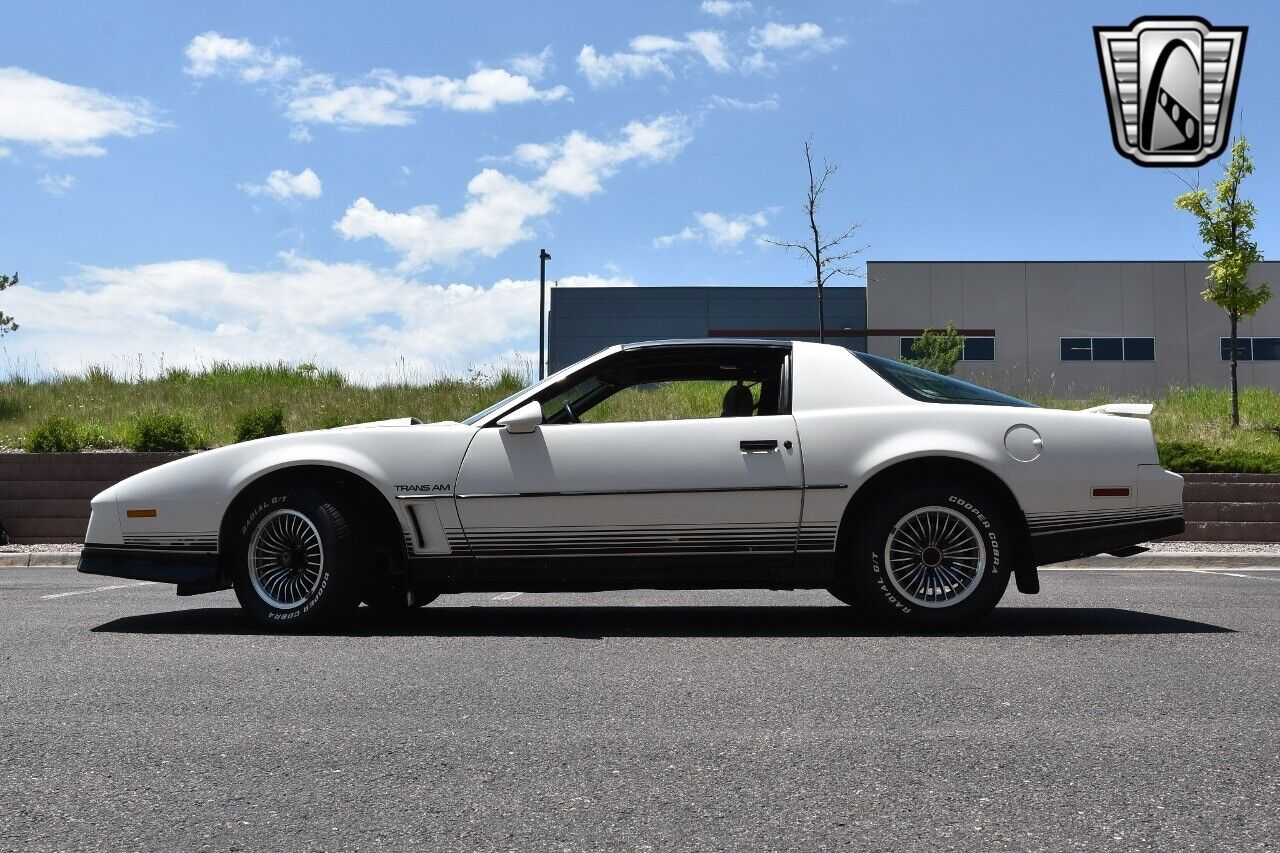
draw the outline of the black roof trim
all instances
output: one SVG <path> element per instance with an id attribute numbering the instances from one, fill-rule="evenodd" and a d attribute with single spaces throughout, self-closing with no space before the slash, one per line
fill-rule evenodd
<path id="1" fill-rule="evenodd" d="M 665 339 L 635 342 L 622 344 L 622 350 L 627 351 L 643 349 L 673 347 L 703 347 L 707 346 L 716 347 L 752 347 L 774 349 L 791 349 L 791 342 L 774 339 L 748 338 L 716 338 Z"/>

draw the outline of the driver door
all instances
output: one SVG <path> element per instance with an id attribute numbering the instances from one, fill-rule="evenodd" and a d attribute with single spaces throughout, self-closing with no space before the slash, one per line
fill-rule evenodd
<path id="1" fill-rule="evenodd" d="M 529 433 L 514 433 L 496 425 L 479 430 L 465 455 L 455 489 L 459 514 L 479 571 L 531 565 L 567 569 L 596 565 L 600 573 L 640 566 L 679 568 L 737 565 L 768 566 L 788 565 L 795 550 L 802 495 L 802 468 L 795 423 L 789 412 L 656 420 L 591 422 L 591 411 L 573 414 L 583 421 L 544 422 Z M 736 365 L 717 350 L 712 372 Z M 633 374 L 652 386 L 661 368 Z M 684 365 L 677 372 L 697 376 L 697 369 Z"/>

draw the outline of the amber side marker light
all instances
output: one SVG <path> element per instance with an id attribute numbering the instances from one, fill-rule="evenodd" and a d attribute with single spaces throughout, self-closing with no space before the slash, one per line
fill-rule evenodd
<path id="1" fill-rule="evenodd" d="M 125 515 L 130 518 L 153 518 L 157 516 L 157 511 L 154 509 L 128 509 Z"/>
<path id="2" fill-rule="evenodd" d="M 1093 488 L 1092 493 L 1093 497 L 1128 497 L 1131 489 L 1127 488 Z"/>

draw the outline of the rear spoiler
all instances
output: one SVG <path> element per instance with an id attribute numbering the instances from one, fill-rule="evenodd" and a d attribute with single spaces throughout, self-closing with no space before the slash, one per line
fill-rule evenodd
<path id="1" fill-rule="evenodd" d="M 1120 416 L 1145 418 L 1150 416 L 1153 410 L 1153 404 L 1147 403 L 1112 403 L 1085 409 L 1085 412 Z"/>

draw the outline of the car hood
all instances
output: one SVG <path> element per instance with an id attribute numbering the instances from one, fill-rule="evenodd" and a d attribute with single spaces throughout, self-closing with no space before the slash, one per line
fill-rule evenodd
<path id="1" fill-rule="evenodd" d="M 277 468 L 301 465 L 318 465 L 347 469 L 382 484 L 408 476 L 406 469 L 452 480 L 476 427 L 453 422 L 424 424 L 412 418 L 400 418 L 336 428 L 292 433 L 248 441 L 208 450 L 148 470 L 122 481 L 111 489 L 119 494 L 199 495 L 221 499 L 233 495 L 243 484 Z"/>

